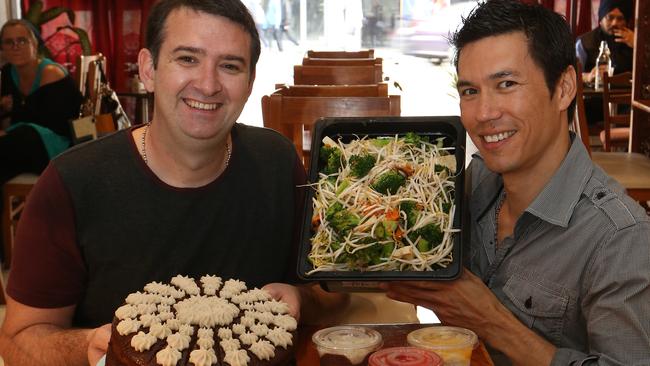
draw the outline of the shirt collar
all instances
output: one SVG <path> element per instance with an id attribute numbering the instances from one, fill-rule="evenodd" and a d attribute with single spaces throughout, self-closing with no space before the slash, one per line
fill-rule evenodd
<path id="1" fill-rule="evenodd" d="M 571 145 L 569 150 L 562 163 L 548 183 L 526 210 L 528 212 L 552 224 L 567 227 L 573 211 L 579 200 L 591 175 L 593 168 L 592 162 L 581 140 L 571 131 Z"/>
<path id="2" fill-rule="evenodd" d="M 525 211 L 552 224 L 567 227 L 575 206 L 580 198 L 593 169 L 591 160 L 581 140 L 571 131 L 571 146 L 562 163 L 545 187 Z M 493 205 L 503 187 L 503 181 L 500 174 L 487 174 L 478 182 L 472 194 L 472 212 L 478 212 L 478 218 L 483 216 Z M 475 158 L 481 159 L 479 155 L 474 155 Z"/>

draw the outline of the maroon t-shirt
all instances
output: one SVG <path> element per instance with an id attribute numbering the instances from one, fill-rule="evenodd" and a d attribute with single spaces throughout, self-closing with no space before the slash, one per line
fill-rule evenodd
<path id="1" fill-rule="evenodd" d="M 111 321 L 113 312 L 123 301 L 127 294 L 141 289 L 150 281 L 167 281 L 177 273 L 197 277 L 206 273 L 243 280 L 253 288 L 272 282 L 295 282 L 298 235 L 302 222 L 304 170 L 291 142 L 274 131 L 237 124 L 232 131 L 233 147 L 229 167 L 214 181 L 200 188 L 176 188 L 163 183 L 144 163 L 128 129 L 94 142 L 73 148 L 52 161 L 31 192 L 19 225 L 7 292 L 15 300 L 26 305 L 41 308 L 53 308 L 76 305 L 73 326 L 97 326 Z"/>

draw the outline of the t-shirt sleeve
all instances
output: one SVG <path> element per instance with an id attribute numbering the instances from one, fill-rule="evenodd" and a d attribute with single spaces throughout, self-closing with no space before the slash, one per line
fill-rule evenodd
<path id="1" fill-rule="evenodd" d="M 76 241 L 74 212 L 71 199 L 54 165 L 50 164 L 41 175 L 29 196 L 18 225 L 10 273 L 6 292 L 15 300 L 25 305 L 40 308 L 54 308 L 72 305 L 79 302 L 83 293 L 86 276 L 86 269 Z"/>

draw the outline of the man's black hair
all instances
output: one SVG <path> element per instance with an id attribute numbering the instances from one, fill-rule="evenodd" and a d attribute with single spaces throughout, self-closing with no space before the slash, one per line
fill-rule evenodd
<path id="1" fill-rule="evenodd" d="M 158 58 L 161 46 L 165 37 L 165 24 L 168 17 L 171 12 L 177 9 L 186 8 L 196 11 L 218 16 L 224 17 L 242 26 L 251 36 L 251 58 L 250 71 L 252 76 L 259 57 L 261 49 L 259 35 L 253 19 L 245 5 L 239 0 L 161 0 L 154 5 L 148 17 L 146 31 L 145 47 L 151 52 L 155 69 L 157 66 Z M 213 40 L 218 43 L 221 40 Z"/>
<path id="2" fill-rule="evenodd" d="M 528 41 L 528 50 L 533 60 L 543 71 L 546 84 L 552 96 L 561 76 L 569 66 L 576 67 L 576 59 L 573 36 L 565 18 L 558 14 L 540 5 L 533 5 L 525 4 L 517 0 L 488 0 L 481 3 L 464 19 L 461 28 L 453 34 L 450 41 L 455 48 L 454 64 L 458 72 L 458 62 L 460 54 L 465 46 L 488 37 L 502 35 L 517 32 L 523 32 Z M 575 106 L 575 97 L 568 109 L 568 118 L 569 122 L 573 121 Z"/>

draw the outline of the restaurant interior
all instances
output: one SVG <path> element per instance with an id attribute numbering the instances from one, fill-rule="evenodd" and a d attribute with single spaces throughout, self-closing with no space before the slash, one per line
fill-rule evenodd
<path id="1" fill-rule="evenodd" d="M 455 71 L 450 58 L 453 52 L 446 43 L 437 51 L 434 39 L 446 40 L 445 35 L 456 28 L 461 17 L 475 5 L 474 0 L 363 0 L 346 2 L 333 0 L 292 0 L 288 9 L 293 19 L 286 39 L 277 41 L 266 32 L 253 91 L 239 119 L 241 123 L 274 129 L 292 141 L 308 172 L 310 168 L 315 121 L 322 117 L 459 116 L 458 97 L 455 86 Z M 43 9 L 62 8 L 58 15 L 38 24 L 44 44 L 54 60 L 68 69 L 84 98 L 80 117 L 70 121 L 73 144 L 80 144 L 150 120 L 153 112 L 153 96 L 145 90 L 137 74 L 137 52 L 142 45 L 144 21 L 154 0 L 118 0 L 109 2 L 84 0 L 44 0 Z M 605 73 L 597 85 L 579 82 L 575 118 L 571 128 L 585 145 L 593 161 L 625 188 L 630 196 L 650 211 L 650 81 L 650 1 L 635 0 L 635 17 L 629 26 L 634 29 L 633 68 L 621 74 Z M 363 283 L 351 290 L 351 302 L 338 313 L 324 315 L 321 324 L 310 325 L 309 334 L 326 326 L 349 324 L 385 325 L 384 333 L 394 331 L 391 325 L 438 324 L 438 319 L 431 311 L 389 299 L 379 291 L 363 291 Z M 5 182 L 2 187 L 2 277 L 0 281 L 0 303 L 4 304 L 4 288 L 10 272 L 14 235 L 27 199 L 39 175 L 25 172 Z M 564 14 L 576 38 L 597 26 L 598 0 L 538 0 L 543 5 Z M 29 15 L 33 1 L 6 0 L 0 6 L 0 22 Z M 318 356 L 313 346 L 304 341 L 299 352 L 298 365 L 312 365 Z M 472 354 L 472 365 L 493 365 L 482 343 Z M 441 12 L 449 23 L 437 34 L 415 34 L 428 31 L 428 24 L 442 17 Z M 602 119 L 589 121 L 589 99 L 598 100 Z M 349 4 L 358 4 L 358 17 L 349 20 L 339 18 L 353 13 Z M 339 25 L 347 20 L 357 28 L 345 34 Z M 467 137 L 466 164 L 475 150 Z M 0 324 L 4 316 L 4 306 L 0 305 Z M 423 38 L 432 43 L 417 44 Z M 258 2 L 264 8 L 268 0 Z"/>

